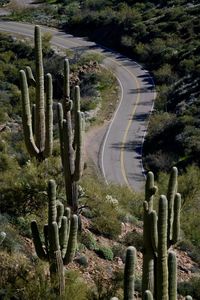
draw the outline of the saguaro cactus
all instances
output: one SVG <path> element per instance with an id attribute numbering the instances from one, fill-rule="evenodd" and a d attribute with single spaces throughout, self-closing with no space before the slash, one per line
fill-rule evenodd
<path id="1" fill-rule="evenodd" d="M 172 245 L 178 241 L 180 232 L 180 220 L 179 216 L 180 212 L 181 198 L 180 194 L 177 193 L 178 185 L 177 179 L 178 173 L 177 167 L 173 167 L 170 176 L 169 181 L 167 194 L 168 206 L 168 238 L 167 245 L 168 243 L 168 248 Z"/>
<path id="2" fill-rule="evenodd" d="M 74 101 L 70 100 L 69 85 L 69 65 L 68 60 L 65 60 L 64 67 L 64 96 L 63 105 L 60 103 L 58 103 L 58 117 L 60 137 L 60 141 L 61 157 L 64 175 L 65 181 L 65 185 L 67 201 L 68 205 L 74 210 L 72 211 L 77 211 L 78 207 L 78 187 L 77 183 L 82 175 L 83 165 L 83 131 L 84 123 L 82 115 L 80 111 L 80 90 L 78 86 L 75 87 L 74 96 Z M 73 112 L 73 116 L 74 126 L 72 126 L 72 106 L 74 107 Z"/>
<path id="3" fill-rule="evenodd" d="M 126 255 L 125 265 L 124 272 L 124 300 L 134 300 L 134 284 L 135 276 L 134 271 L 135 273 L 136 257 L 136 249 L 133 247 L 131 246 L 127 248 Z"/>
<path id="4" fill-rule="evenodd" d="M 167 216 L 168 212 L 167 207 L 167 200 L 166 198 L 163 194 L 160 198 L 159 203 L 158 225 L 158 241 L 157 254 L 158 252 L 157 259 L 157 294 L 156 292 L 157 299 L 162 300 L 168 300 L 168 262 L 167 241 L 167 223 L 168 219 Z"/>
<path id="5" fill-rule="evenodd" d="M 143 260 L 143 274 L 142 283 L 143 299 L 145 290 L 150 290 L 153 295 L 157 298 L 157 286 L 154 286 L 159 282 L 156 280 L 157 266 L 156 268 L 158 257 L 158 238 L 161 233 L 161 226 L 158 224 L 157 226 L 157 215 L 153 208 L 153 196 L 157 189 L 154 184 L 154 180 L 153 173 L 149 172 L 147 176 L 145 191 L 144 214 L 144 224 L 143 237 L 144 241 Z M 168 198 L 164 201 L 167 201 L 167 242 L 166 246 L 168 250 L 170 246 L 178 241 L 180 232 L 180 219 L 181 197 L 179 193 L 177 193 L 177 170 L 174 166 L 171 173 L 168 186 L 168 193 L 167 191 Z M 159 275 L 159 280 L 161 280 L 161 276 Z M 162 217 L 158 215 L 158 219 Z M 165 268 L 162 270 L 165 271 Z M 166 259 L 166 252 L 165 257 Z"/>
<path id="6" fill-rule="evenodd" d="M 143 267 L 142 284 L 143 298 L 145 290 L 149 290 L 153 293 L 154 292 L 155 276 L 155 263 L 157 247 L 157 216 L 153 208 L 153 198 L 158 188 L 154 184 L 154 176 L 152 172 L 148 172 L 146 181 L 145 190 L 145 196 L 144 209 L 143 222 L 144 220 L 143 227 Z"/>
<path id="7" fill-rule="evenodd" d="M 51 155 L 52 151 L 53 143 L 53 112 L 52 108 L 53 104 L 52 95 L 52 79 L 50 74 L 47 74 L 46 106 L 45 104 L 44 81 L 44 76 L 42 56 L 42 47 L 40 27 L 35 25 L 34 41 L 35 39 L 35 55 L 36 75 L 34 79 L 30 66 L 26 68 L 26 72 L 22 70 L 20 72 L 20 84 L 21 88 L 22 108 L 23 113 L 22 118 L 25 141 L 26 146 L 28 151 L 31 156 L 35 157 L 39 160 L 42 160 Z M 30 103 L 29 94 L 28 84 L 35 86 L 35 95 L 36 95 L 34 108 L 31 115 L 31 107 Z M 33 118 L 34 122 L 31 122 Z"/>
<path id="8" fill-rule="evenodd" d="M 48 224 L 44 226 L 44 244 L 42 243 L 36 221 L 32 221 L 31 226 L 32 234 L 36 252 L 39 258 L 46 261 L 49 261 L 50 267 L 50 271 L 51 277 L 53 282 L 58 282 L 59 286 L 60 294 L 62 294 L 64 290 L 64 285 L 63 264 L 66 264 L 72 261 L 75 254 L 76 248 L 77 239 L 78 223 L 78 217 L 74 214 L 71 218 L 69 214 L 69 209 L 64 211 L 63 205 L 60 201 L 56 200 L 56 185 L 54 180 L 50 180 L 48 186 L 48 197 L 49 201 L 48 212 Z"/>

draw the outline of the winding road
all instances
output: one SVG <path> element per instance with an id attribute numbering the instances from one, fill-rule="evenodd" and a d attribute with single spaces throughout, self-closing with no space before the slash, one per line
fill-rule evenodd
<path id="1" fill-rule="evenodd" d="M 144 184 L 144 172 L 142 162 L 142 147 L 148 125 L 148 117 L 153 108 L 153 105 L 156 94 L 154 88 L 155 88 L 153 80 L 148 72 L 135 62 L 109 49 L 100 46 L 93 42 L 88 41 L 82 38 L 78 38 L 60 31 L 53 29 L 41 27 L 42 31 L 52 33 L 52 44 L 64 48 L 68 48 L 74 50 L 78 49 L 84 51 L 94 51 L 103 53 L 105 57 L 103 63 L 106 68 L 111 68 L 118 80 L 121 90 L 121 98 L 112 120 L 111 120 L 101 143 L 101 148 L 99 151 L 99 162 L 101 170 L 106 182 L 113 182 L 122 185 L 126 185 L 131 189 L 139 192 Z M 33 36 L 34 29 L 33 25 L 4 21 L 0 21 L 0 31 L 3 32 L 15 33 L 31 37 Z"/>

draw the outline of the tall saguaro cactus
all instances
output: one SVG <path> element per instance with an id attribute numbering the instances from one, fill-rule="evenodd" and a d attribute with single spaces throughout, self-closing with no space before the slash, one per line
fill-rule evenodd
<path id="1" fill-rule="evenodd" d="M 56 199 L 56 185 L 54 180 L 50 180 L 48 186 L 48 198 L 49 202 L 48 209 L 48 224 L 44 225 L 44 244 L 42 243 L 36 221 L 32 221 L 31 226 L 33 240 L 36 252 L 39 258 L 43 260 L 48 261 L 50 266 L 50 272 L 51 278 L 53 282 L 58 284 L 57 289 L 59 288 L 59 293 L 63 295 L 64 289 L 64 269 L 63 264 L 67 264 L 73 260 L 75 254 L 76 248 L 77 239 L 78 223 L 78 217 L 75 215 L 70 216 L 69 209 L 64 211 L 64 207 L 62 203 Z"/>
<path id="2" fill-rule="evenodd" d="M 74 96 L 74 101 L 70 100 L 69 81 L 69 65 L 68 60 L 65 60 L 64 65 L 64 95 L 63 104 L 58 103 L 58 121 L 59 125 L 60 141 L 61 157 L 64 175 L 65 181 L 65 185 L 67 201 L 68 205 L 76 212 L 78 208 L 78 182 L 82 174 L 83 164 L 83 135 L 84 121 L 82 115 L 80 111 L 80 90 L 78 86 L 75 87 Z M 74 123 L 72 125 L 72 112 L 73 114 L 73 119 Z M 73 111 L 71 110 L 73 105 Z"/>
<path id="3" fill-rule="evenodd" d="M 47 77 L 46 103 L 45 103 L 44 80 L 44 75 L 42 53 L 42 49 L 41 32 L 39 26 L 35 26 L 34 38 L 35 44 L 35 79 L 32 73 L 32 70 L 28 66 L 25 73 L 24 69 L 20 71 L 20 84 L 21 88 L 22 108 L 22 118 L 25 141 L 26 146 L 28 151 L 31 156 L 35 157 L 39 160 L 42 160 L 51 155 L 52 151 L 53 143 L 53 112 L 52 108 L 53 104 L 52 95 L 52 79 L 50 74 L 47 74 L 46 79 Z M 29 95 L 28 83 L 35 87 L 35 105 L 33 111 L 31 107 Z M 35 114 L 31 114 L 31 109 Z M 34 122 L 31 120 L 34 119 Z"/>
<path id="4" fill-rule="evenodd" d="M 171 173 L 168 186 L 167 199 L 165 196 L 161 196 L 160 201 L 160 207 L 158 215 L 153 209 L 153 196 L 157 189 L 154 185 L 154 180 L 153 173 L 149 172 L 147 176 L 145 191 L 144 212 L 144 224 L 143 237 L 144 241 L 143 260 L 143 273 L 142 284 L 143 300 L 144 298 L 144 292 L 149 289 L 156 299 L 168 299 L 168 290 L 166 293 L 166 287 L 169 283 L 170 288 L 169 292 L 171 292 L 170 300 L 175 299 L 173 295 L 174 291 L 173 285 L 171 279 L 171 275 L 169 278 L 169 282 L 165 280 L 168 276 L 167 256 L 169 247 L 178 241 L 180 232 L 180 220 L 181 198 L 180 194 L 177 191 L 177 169 L 173 167 Z M 160 298 L 163 293 L 165 294 L 164 298 Z M 171 263 L 168 267 L 172 267 Z M 167 225 L 164 223 L 167 222 Z M 163 291 L 159 291 L 163 289 Z"/>
<path id="5" fill-rule="evenodd" d="M 155 279 L 155 263 L 157 247 L 157 217 L 153 208 L 153 198 L 158 188 L 154 184 L 154 176 L 152 172 L 148 172 L 146 181 L 145 190 L 144 212 L 143 219 L 144 223 L 143 224 L 143 266 L 142 285 L 143 297 L 146 290 L 150 290 L 153 294 L 154 291 Z"/>

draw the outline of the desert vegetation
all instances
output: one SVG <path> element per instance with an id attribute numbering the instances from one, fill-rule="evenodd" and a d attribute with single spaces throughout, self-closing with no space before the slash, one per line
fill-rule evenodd
<path id="1" fill-rule="evenodd" d="M 67 51 L 63 53 L 50 47 L 50 35 L 43 36 L 43 66 L 45 74 L 52 73 L 45 78 L 39 61 L 40 71 L 35 66 L 35 52 L 29 41 L 2 35 L 0 41 L 0 59 L 1 63 L 0 80 L 0 200 L 1 204 L 0 225 L 0 299 L 69 299 L 73 300 L 140 299 L 199 299 L 200 229 L 199 214 L 199 170 L 198 133 L 199 67 L 198 48 L 199 22 L 197 17 L 199 10 L 198 1 L 173 1 L 64 1 L 60 2 L 46 1 L 42 9 L 20 9 L 12 12 L 11 18 L 18 20 L 32 20 L 46 24 L 50 23 L 77 34 L 83 34 L 121 51 L 145 64 L 153 72 L 158 92 L 144 148 L 144 160 L 146 168 L 154 171 L 156 182 L 153 173 L 149 171 L 143 193 L 136 193 L 124 187 L 105 184 L 92 168 L 84 166 L 82 159 L 82 131 L 110 116 L 108 94 L 117 95 L 116 81 L 109 71 L 102 70 L 100 64 L 102 57 L 93 53 L 84 54 Z M 31 108 L 27 94 L 35 106 L 39 98 L 47 99 L 46 126 L 47 132 L 40 150 L 37 135 L 38 128 L 32 122 L 37 114 L 37 109 Z M 41 75 L 46 90 L 42 97 L 36 82 Z M 39 149 L 35 156 L 29 149 L 35 145 Z M 176 169 L 175 164 L 180 170 L 179 178 Z M 91 117 L 88 112 L 97 110 Z M 64 140 L 62 132 L 68 132 Z M 69 161 L 62 153 L 68 153 Z M 21 88 L 19 73 L 21 69 L 21 76 Z"/>

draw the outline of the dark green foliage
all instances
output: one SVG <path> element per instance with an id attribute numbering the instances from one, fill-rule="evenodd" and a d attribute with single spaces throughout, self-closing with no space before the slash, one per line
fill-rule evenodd
<path id="1" fill-rule="evenodd" d="M 88 231 L 89 232 L 82 232 L 81 235 L 81 242 L 90 250 L 95 250 L 97 247 L 97 243 L 92 233 Z"/>
<path id="2" fill-rule="evenodd" d="M 112 261 L 113 259 L 113 253 L 111 249 L 111 248 L 103 246 L 98 246 L 95 250 L 95 251 L 99 257 L 104 258 L 104 259 Z"/>

